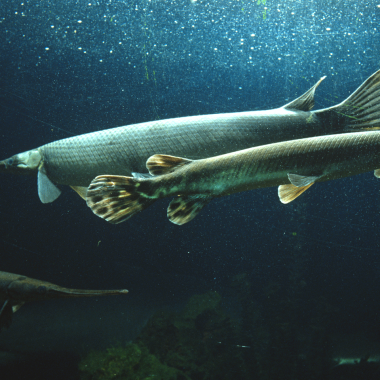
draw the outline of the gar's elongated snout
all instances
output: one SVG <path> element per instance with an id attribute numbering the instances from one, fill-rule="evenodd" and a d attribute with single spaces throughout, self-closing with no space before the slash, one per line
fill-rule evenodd
<path id="1" fill-rule="evenodd" d="M 11 324 L 13 313 L 17 311 L 25 302 L 63 298 L 101 296 L 127 294 L 128 290 L 124 289 L 110 290 L 98 290 L 76 289 L 66 288 L 44 281 L 27 277 L 26 276 L 0 271 L 0 332 L 3 327 L 9 328 Z M 4 301 L 3 305 L 1 307 L 1 301 Z"/>

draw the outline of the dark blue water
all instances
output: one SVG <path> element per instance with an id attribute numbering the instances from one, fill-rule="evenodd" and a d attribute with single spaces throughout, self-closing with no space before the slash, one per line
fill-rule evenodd
<path id="1" fill-rule="evenodd" d="M 127 222 L 113 226 L 94 216 L 82 200 L 68 187 L 53 204 L 45 205 L 39 202 L 36 178 L 1 175 L 0 200 L 0 270 L 21 274 L 75 288 L 129 288 L 130 294 L 125 298 L 26 305 L 15 315 L 12 327 L 0 335 L 0 348 L 14 360 L 28 359 L 32 354 L 53 356 L 60 351 L 83 356 L 91 349 L 103 349 L 115 343 L 134 339 L 151 314 L 162 307 L 180 309 L 190 296 L 216 289 L 222 296 L 226 311 L 242 321 L 250 319 L 244 291 L 265 320 L 275 309 L 282 317 L 284 301 L 290 300 L 294 340 L 303 343 L 302 336 L 311 337 L 317 314 L 326 338 L 320 345 L 331 357 L 380 355 L 380 317 L 379 198 L 380 183 L 371 172 L 354 177 L 315 185 L 293 203 L 284 206 L 279 202 L 275 188 L 257 190 L 213 200 L 194 221 L 181 227 L 171 224 L 166 217 L 167 200 L 162 200 Z M 379 67 L 380 6 L 374 1 L 355 2 L 347 1 L 228 1 L 32 1 L 19 2 L 4 0 L 0 6 L 0 32 L 2 39 L 0 54 L 0 150 L 2 159 L 56 140 L 88 132 L 145 121 L 192 115 L 278 108 L 302 94 L 322 76 L 328 76 L 317 90 L 315 109 L 329 107 L 342 101 Z M 237 292 L 232 283 L 242 275 L 250 285 Z M 250 340 L 254 340 L 254 321 L 241 323 Z M 300 344 L 294 358 L 304 354 L 317 342 Z M 277 337 L 275 322 L 270 320 L 264 330 Z M 272 304 L 267 301 L 273 287 L 277 289 Z M 69 378 L 57 363 L 62 378 Z"/>

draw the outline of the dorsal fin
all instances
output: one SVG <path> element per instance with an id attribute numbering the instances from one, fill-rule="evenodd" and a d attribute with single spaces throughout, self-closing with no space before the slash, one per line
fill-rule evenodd
<path id="1" fill-rule="evenodd" d="M 298 98 L 289 103 L 282 107 L 284 108 L 284 109 L 297 111 L 309 111 L 313 108 L 314 104 L 314 94 L 316 89 L 319 85 L 326 77 L 325 75 L 324 77 L 320 78 L 318 82 L 306 92 Z"/>
<path id="2" fill-rule="evenodd" d="M 193 161 L 188 159 L 167 155 L 156 154 L 152 156 L 147 160 L 146 165 L 147 169 L 151 175 L 158 175 L 167 174 L 173 172 L 178 168 Z"/>

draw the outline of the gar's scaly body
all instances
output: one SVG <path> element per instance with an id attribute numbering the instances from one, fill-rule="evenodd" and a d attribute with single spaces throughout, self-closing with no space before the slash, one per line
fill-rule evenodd
<path id="1" fill-rule="evenodd" d="M 310 111 L 314 103 L 314 92 L 321 80 L 302 96 L 283 107 L 273 110 L 194 116 L 154 121 L 90 133 L 56 141 L 17 155 L 0 162 L 0 170 L 21 174 L 38 173 L 38 191 L 41 201 L 45 203 L 54 201 L 61 193 L 56 184 L 70 185 L 84 197 L 86 188 L 94 177 L 102 174 L 129 175 L 133 172 L 144 172 L 146 159 L 156 153 L 166 154 L 196 159 L 210 157 L 265 144 L 313 136 L 380 128 L 380 70 L 369 78 L 347 99 L 339 105 L 324 110 Z"/>

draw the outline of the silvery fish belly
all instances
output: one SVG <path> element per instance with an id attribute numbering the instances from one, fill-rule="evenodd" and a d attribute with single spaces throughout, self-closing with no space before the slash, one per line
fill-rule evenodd
<path id="1" fill-rule="evenodd" d="M 380 70 L 366 80 L 352 95 L 339 105 L 323 110 L 311 111 L 314 104 L 314 93 L 316 88 L 324 78 L 320 80 L 302 96 L 281 108 L 265 111 L 256 111 L 222 114 L 194 116 L 154 121 L 90 133 L 56 141 L 26 152 L 21 153 L 0 162 L 0 171 L 18 174 L 38 173 L 38 194 L 43 203 L 53 202 L 60 194 L 59 184 L 72 186 L 84 199 L 86 194 L 86 188 L 94 177 L 102 174 L 129 175 L 133 172 L 146 173 L 145 162 L 152 154 L 162 154 L 186 157 L 190 159 L 199 159 L 223 154 L 269 143 L 313 136 L 364 130 L 372 130 L 380 128 Z"/>

